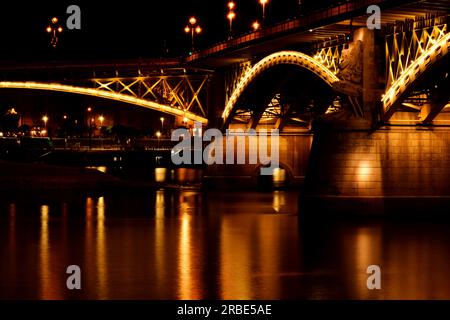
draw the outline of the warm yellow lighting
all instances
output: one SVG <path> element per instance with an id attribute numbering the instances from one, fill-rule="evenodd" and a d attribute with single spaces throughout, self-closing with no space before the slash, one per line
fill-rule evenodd
<path id="1" fill-rule="evenodd" d="M 63 118 L 64 119 L 66 120 L 67 119 L 67 115 L 64 115 Z"/>
<path id="2" fill-rule="evenodd" d="M 52 28 L 50 26 L 46 28 L 47 33 L 51 33 L 52 32 Z"/>
<path id="3" fill-rule="evenodd" d="M 252 81 L 262 73 L 275 65 L 284 64 L 296 65 L 311 71 L 324 80 L 330 87 L 335 83 L 339 82 L 339 78 L 330 70 L 325 66 L 311 57 L 303 53 L 294 51 L 282 51 L 270 55 L 263 59 L 243 75 L 227 104 L 222 115 L 223 120 L 227 120 L 237 101 L 246 88 L 250 85 Z"/>
<path id="4" fill-rule="evenodd" d="M 101 117 L 100 115 L 99 120 L 101 124 L 102 126 L 105 119 L 102 115 Z"/>
<path id="5" fill-rule="evenodd" d="M 235 8 L 235 3 L 233 2 L 229 2 L 228 5 L 229 9 L 232 10 Z"/>
<path id="6" fill-rule="evenodd" d="M 197 19 L 195 17 L 191 17 L 189 20 L 189 22 L 191 25 L 195 25 L 197 23 Z"/>
<path id="7" fill-rule="evenodd" d="M 227 17 L 229 20 L 233 20 L 236 16 L 237 15 L 233 12 L 230 12 L 227 16 Z"/>
<path id="8" fill-rule="evenodd" d="M 265 20 L 265 16 L 266 6 L 268 2 L 268 0 L 260 0 L 261 6 L 262 4 L 263 14 L 263 21 Z"/>
<path id="9" fill-rule="evenodd" d="M 189 119 L 186 117 L 184 117 L 183 120 L 184 123 L 187 123 Z"/>
<path id="10" fill-rule="evenodd" d="M 64 85 L 53 83 L 23 82 L 16 82 L 0 81 L 0 88 L 7 89 L 18 89 L 39 90 L 60 92 L 64 92 L 89 96 L 117 101 L 154 110 L 160 112 L 179 117 L 186 117 L 193 121 L 197 121 L 204 124 L 209 123 L 207 119 L 189 112 L 170 106 L 161 104 L 151 101 L 129 95 L 90 88 L 85 88 L 68 85 Z"/>
<path id="11" fill-rule="evenodd" d="M 63 30 L 63 28 L 62 27 L 58 27 L 58 31 L 60 34 Z"/>
<path id="12" fill-rule="evenodd" d="M 202 28 L 199 26 L 197 26 L 195 30 L 197 34 L 200 34 L 202 32 Z"/>
<path id="13" fill-rule="evenodd" d="M 91 112 L 92 110 L 91 106 L 90 108 L 89 106 L 87 109 L 88 112 Z"/>
<path id="14" fill-rule="evenodd" d="M 58 22 L 58 18 L 57 17 L 53 17 L 51 21 L 53 24 L 59 23 Z"/>
<path id="15" fill-rule="evenodd" d="M 158 182 L 164 182 L 166 181 L 167 169 L 165 168 L 155 168 L 155 181 Z"/>
<path id="16" fill-rule="evenodd" d="M 439 57 L 443 56 L 443 52 L 447 52 L 447 43 L 450 42 L 450 33 L 448 33 L 427 50 L 423 52 L 419 58 L 410 62 L 412 63 L 404 71 L 398 79 L 392 83 L 390 87 L 382 97 L 383 106 L 385 113 L 393 105 L 394 105 L 396 101 L 407 89 L 404 84 L 408 81 L 408 83 L 411 83 L 417 79 L 425 70 L 426 66 L 436 61 Z"/>
<path id="17" fill-rule="evenodd" d="M 47 116 L 43 116 L 42 121 L 43 119 L 44 123 L 47 123 L 49 119 Z"/>
<path id="18" fill-rule="evenodd" d="M 359 180 L 366 180 L 368 175 L 369 176 L 372 172 L 372 169 L 369 162 L 361 162 L 359 165 L 358 170 L 358 174 Z"/>
<path id="19" fill-rule="evenodd" d="M 189 26 L 188 26 L 183 30 L 187 33 L 190 33 L 191 30 Z"/>
<path id="20" fill-rule="evenodd" d="M 161 136 L 161 132 L 160 131 L 156 132 L 157 139 L 158 138 L 162 137 Z"/>
<path id="21" fill-rule="evenodd" d="M 260 23 L 257 21 L 255 21 L 252 25 L 252 26 L 254 30 L 255 31 L 259 29 L 260 27 Z"/>

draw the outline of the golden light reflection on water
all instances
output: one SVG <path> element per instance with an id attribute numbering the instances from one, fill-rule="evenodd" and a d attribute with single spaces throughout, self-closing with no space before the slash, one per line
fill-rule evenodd
<path id="1" fill-rule="evenodd" d="M 281 211 L 286 205 L 287 204 L 286 193 L 282 191 L 274 191 L 273 196 L 273 209 L 277 212 L 281 212 Z"/>
<path id="2" fill-rule="evenodd" d="M 98 287 L 98 294 L 100 299 L 106 299 L 108 296 L 107 288 L 108 280 L 107 253 L 106 243 L 105 220 L 105 211 L 106 209 L 104 197 L 99 197 L 97 204 L 97 218 L 96 241 L 97 249 L 96 256 Z"/>
<path id="3" fill-rule="evenodd" d="M 252 250 L 246 234 L 241 232 L 236 232 L 238 228 L 243 227 L 247 229 L 250 234 L 253 225 L 244 222 L 238 227 L 233 220 L 225 217 L 221 221 L 220 238 L 220 269 L 221 299 L 235 299 L 239 300 L 244 299 L 252 299 L 253 295 L 253 290 L 251 282 L 252 268 L 252 258 L 251 256 Z"/>
<path id="4" fill-rule="evenodd" d="M 15 289 L 10 292 L 0 291 L 0 298 L 21 297 L 47 299 L 57 299 L 77 297 L 92 299 L 119 298 L 166 299 L 280 299 L 284 298 L 393 299 L 450 299 L 450 279 L 447 272 L 450 267 L 450 225 L 433 223 L 423 224 L 380 222 L 340 222 L 336 225 L 313 228 L 310 235 L 304 236 L 297 223 L 297 216 L 290 214 L 295 207 L 289 194 L 281 191 L 263 195 L 230 196 L 207 199 L 200 193 L 190 191 L 171 193 L 161 190 L 142 199 L 152 203 L 142 209 L 138 217 L 122 216 L 118 214 L 129 207 L 129 198 L 124 205 L 115 206 L 116 202 L 107 197 L 87 197 L 81 207 L 85 217 L 67 217 L 81 205 L 64 202 L 59 205 L 34 205 L 32 220 L 21 211 L 31 209 L 7 203 L 3 208 L 8 216 L 8 223 L 0 224 L 0 234 L 7 243 L 0 249 L 1 256 L 8 256 L 8 261 L 0 265 L 0 282 Z M 78 293 L 66 291 L 65 267 L 69 264 L 79 264 L 82 268 L 83 289 Z M 366 286 L 368 265 L 380 265 L 382 272 L 382 291 L 369 291 Z M 39 216 L 33 232 L 27 232 L 36 214 Z M 201 201 L 208 201 L 205 206 L 207 213 L 202 213 Z M 32 249 L 37 244 L 38 253 Z"/>
<path id="5" fill-rule="evenodd" d="M 179 280 L 178 281 L 178 298 L 184 300 L 193 300 L 202 299 L 202 297 L 199 289 L 201 286 L 200 274 L 196 264 L 196 252 L 198 255 L 198 248 L 194 248 L 194 236 L 193 234 L 194 216 L 190 215 L 191 206 L 189 201 L 198 194 L 191 192 L 182 192 L 180 195 L 180 210 L 179 215 L 181 220 L 179 228 L 178 245 L 178 266 L 177 271 Z"/>
<path id="6" fill-rule="evenodd" d="M 167 250 L 165 242 L 165 222 L 164 218 L 165 204 L 165 195 L 163 190 L 159 190 L 156 192 L 155 211 L 155 239 L 154 243 L 155 247 L 155 256 L 156 278 L 158 288 L 157 290 L 163 291 L 164 284 L 167 278 L 166 277 L 167 275 L 165 265 L 164 266 L 165 260 L 166 250 Z"/>
<path id="7" fill-rule="evenodd" d="M 55 286 L 57 285 L 56 280 L 53 276 L 51 268 L 51 251 L 49 237 L 49 214 L 50 210 L 48 205 L 42 205 L 40 208 L 40 224 L 41 222 L 40 231 L 39 253 L 40 265 L 40 298 L 45 300 L 52 299 L 56 299 L 60 298 L 58 291 Z"/>
<path id="8" fill-rule="evenodd" d="M 367 289 L 367 277 L 368 279 L 367 268 L 371 265 L 376 265 L 381 266 L 382 258 L 382 246 L 383 240 L 381 230 L 379 227 L 359 227 L 350 234 L 344 234 L 343 239 L 344 243 L 342 249 L 344 253 L 345 260 L 344 268 L 348 271 L 345 273 L 347 276 L 347 282 L 351 291 L 351 295 L 355 296 L 361 299 L 368 298 L 380 298 L 373 295 L 381 292 L 371 291 Z"/>
<path id="9" fill-rule="evenodd" d="M 94 236 L 93 222 L 94 216 L 94 201 L 91 197 L 87 197 L 85 204 L 85 223 L 84 238 L 85 242 L 84 247 L 84 252 L 83 262 L 89 270 L 85 270 L 83 274 L 84 279 L 86 283 L 92 283 L 93 280 L 94 282 L 96 277 L 92 270 L 95 270 L 95 251 L 93 250 Z M 98 295 L 95 297 L 98 298 Z"/>

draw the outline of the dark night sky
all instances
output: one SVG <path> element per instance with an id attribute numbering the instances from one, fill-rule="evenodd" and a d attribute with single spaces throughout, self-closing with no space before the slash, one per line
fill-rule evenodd
<path id="1" fill-rule="evenodd" d="M 0 6 L 0 23 L 1 43 L 0 58 L 3 62 L 11 60 L 27 61 L 55 59 L 97 59 L 151 57 L 161 56 L 164 40 L 166 40 L 172 56 L 185 53 L 189 47 L 189 39 L 183 31 L 189 15 L 197 15 L 205 31 L 198 43 L 201 47 L 223 40 L 227 37 L 228 23 L 225 17 L 227 0 L 188 0 L 182 1 L 128 0 L 116 1 L 98 0 L 24 1 L 15 0 L 6 5 L 3 0 Z M 63 22 L 67 18 L 66 9 L 69 4 L 78 4 L 82 11 L 82 31 L 65 31 L 61 38 L 59 48 L 54 51 L 49 44 L 49 37 L 45 32 L 45 28 L 52 15 L 58 16 Z M 261 7 L 258 0 L 236 0 L 238 16 L 234 27 L 241 33 L 250 29 L 251 22 L 261 16 Z M 271 0 L 267 10 L 269 23 L 284 20 L 297 14 L 298 0 Z"/>

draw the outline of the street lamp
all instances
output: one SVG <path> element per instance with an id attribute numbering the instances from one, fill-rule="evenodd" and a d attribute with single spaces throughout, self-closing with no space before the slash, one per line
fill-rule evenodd
<path id="1" fill-rule="evenodd" d="M 44 122 L 45 133 L 47 133 L 48 136 L 48 134 L 47 123 L 49 119 L 47 115 L 46 115 L 42 117 L 42 121 Z M 44 132 L 44 131 L 42 132 L 43 134 Z"/>
<path id="2" fill-rule="evenodd" d="M 188 34 L 190 33 L 191 35 L 191 40 L 192 52 L 194 52 L 195 48 L 195 34 L 199 34 L 202 32 L 202 28 L 197 24 L 197 20 L 195 17 L 191 17 L 189 20 L 189 24 L 185 27 L 184 31 Z"/>
<path id="3" fill-rule="evenodd" d="M 229 20 L 229 39 L 232 39 L 233 35 L 233 21 L 236 17 L 236 15 L 234 11 L 235 7 L 236 7 L 234 2 L 229 2 L 228 4 L 229 12 L 227 16 L 227 17 Z"/>
<path id="4" fill-rule="evenodd" d="M 58 41 L 58 34 L 63 32 L 63 27 L 59 25 L 58 26 L 58 21 L 59 21 L 57 17 L 53 17 L 51 20 L 51 24 L 46 28 L 46 32 L 50 34 L 51 34 L 52 37 L 51 42 L 50 42 L 53 48 L 56 48 Z"/>
<path id="5" fill-rule="evenodd" d="M 99 126 L 103 127 L 103 123 L 105 119 L 103 116 L 100 116 L 99 119 L 101 125 Z"/>
<path id="6" fill-rule="evenodd" d="M 164 124 L 165 118 L 163 117 L 160 118 L 161 124 L 161 131 L 164 132 Z"/>
<path id="7" fill-rule="evenodd" d="M 256 31 L 260 28 L 260 23 L 257 21 L 255 21 L 252 25 L 253 30 Z"/>
<path id="8" fill-rule="evenodd" d="M 262 5 L 263 15 L 262 19 L 263 23 L 265 21 L 266 11 L 266 5 L 268 4 L 268 0 L 260 0 L 260 4 Z"/>
<path id="9" fill-rule="evenodd" d="M 43 116 L 42 121 L 44 121 L 44 125 L 46 129 L 47 126 L 47 123 L 49 119 L 48 116 L 44 115 L 46 116 Z"/>

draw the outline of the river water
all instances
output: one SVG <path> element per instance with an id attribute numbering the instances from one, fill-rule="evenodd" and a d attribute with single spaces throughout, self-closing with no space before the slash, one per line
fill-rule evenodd
<path id="1" fill-rule="evenodd" d="M 107 193 L 73 194 L 56 193 L 42 195 L 16 194 L 0 198 L 0 299 L 295 299 L 299 298 L 314 299 L 450 299 L 450 227 L 449 223 L 379 219 L 319 221 L 313 225 L 304 224 L 298 210 L 298 193 L 284 191 L 264 192 L 204 192 L 192 190 L 166 190 L 162 189 Z M 82 289 L 71 291 L 66 288 L 66 267 L 77 264 L 81 269 Z M 382 273 L 382 290 L 367 290 L 367 267 L 373 264 L 380 265 Z"/>

